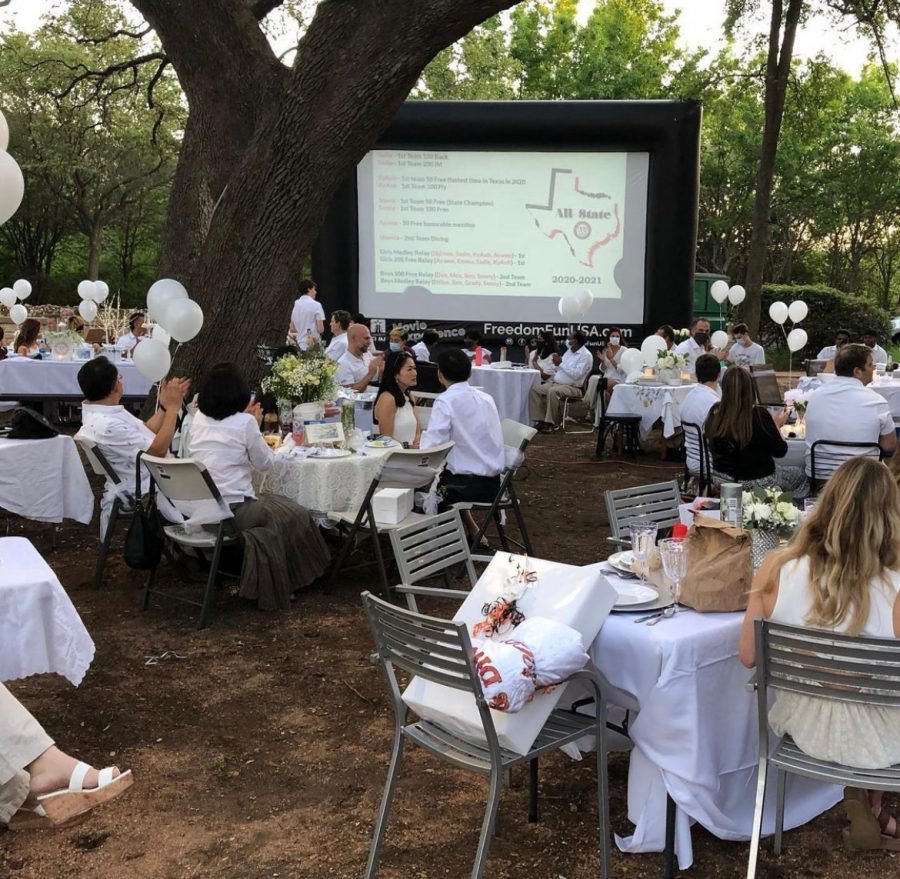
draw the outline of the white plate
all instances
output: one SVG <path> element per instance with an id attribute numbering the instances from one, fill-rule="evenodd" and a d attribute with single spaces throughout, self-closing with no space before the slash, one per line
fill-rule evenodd
<path id="1" fill-rule="evenodd" d="M 633 583 L 627 582 L 619 582 L 611 581 L 619 596 L 614 606 L 615 608 L 636 607 L 656 601 L 659 597 L 659 592 L 654 588 Z"/>
<path id="2" fill-rule="evenodd" d="M 618 570 L 627 573 L 633 573 L 634 556 L 632 550 L 625 550 L 614 554 L 608 557 L 606 561 L 613 567 Z"/>
<path id="3" fill-rule="evenodd" d="M 366 447 L 379 449 L 390 448 L 397 445 L 396 441 L 390 440 L 370 440 L 365 443 Z"/>
<path id="4" fill-rule="evenodd" d="M 351 450 L 343 449 L 322 448 L 308 455 L 309 458 L 318 458 L 325 459 L 342 458 L 350 456 L 354 453 Z"/>

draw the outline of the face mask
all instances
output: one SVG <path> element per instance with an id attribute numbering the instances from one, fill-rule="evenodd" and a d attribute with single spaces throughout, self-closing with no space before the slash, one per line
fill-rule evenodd
<path id="1" fill-rule="evenodd" d="M 390 350 L 396 352 L 402 350 L 402 344 L 395 342 L 390 342 L 389 344 Z"/>
<path id="2" fill-rule="evenodd" d="M 614 346 L 618 346 L 620 341 L 620 337 L 618 336 L 611 336 L 609 339 L 609 343 Z"/>
<path id="3" fill-rule="evenodd" d="M 572 345 L 572 344 L 571 340 L 567 339 L 565 343 L 565 345 L 567 349 L 571 349 Z"/>
<path id="4" fill-rule="evenodd" d="M 709 338 L 709 333 L 700 331 L 701 332 L 696 332 L 693 336 L 694 341 L 699 345 L 704 345 L 708 342 Z"/>

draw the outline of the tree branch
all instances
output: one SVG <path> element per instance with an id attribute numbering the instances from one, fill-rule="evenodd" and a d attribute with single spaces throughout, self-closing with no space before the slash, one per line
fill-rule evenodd
<path id="1" fill-rule="evenodd" d="M 164 53 L 154 52 L 108 66 L 103 70 L 90 70 L 81 65 L 74 66 L 55 59 L 48 59 L 53 63 L 62 64 L 70 69 L 75 70 L 81 67 L 84 71 L 73 79 L 65 89 L 54 96 L 58 99 L 62 99 L 69 95 L 78 84 L 87 80 L 103 81 L 116 73 L 131 70 L 136 78 L 137 74 L 137 69 L 140 65 L 153 61 L 167 62 L 168 58 Z"/>
<path id="2" fill-rule="evenodd" d="M 135 32 L 125 29 L 121 29 L 113 31 L 101 37 L 79 37 L 74 39 L 75 42 L 81 44 L 103 44 L 121 36 L 139 40 L 146 36 L 152 32 L 152 28 L 148 26 L 141 31 Z"/>

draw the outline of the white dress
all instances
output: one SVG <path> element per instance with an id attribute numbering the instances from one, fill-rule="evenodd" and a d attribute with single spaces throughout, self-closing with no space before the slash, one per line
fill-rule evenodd
<path id="1" fill-rule="evenodd" d="M 395 414 L 393 431 L 392 435 L 395 440 L 402 443 L 413 443 L 418 428 L 418 424 L 413 405 L 408 402 L 404 406 L 397 409 Z"/>
<path id="2" fill-rule="evenodd" d="M 777 735 L 789 734 L 802 750 L 814 757 L 861 768 L 883 768 L 900 762 L 900 709 L 853 703 L 842 703 L 803 694 L 780 692 L 769 714 L 770 725 Z M 807 626 L 806 618 L 812 603 L 809 585 L 808 559 L 802 558 L 787 563 L 781 568 L 777 601 L 771 617 L 773 621 L 790 625 Z M 869 587 L 870 611 L 861 636 L 893 638 L 893 606 L 900 587 L 900 572 L 888 572 L 888 583 L 872 582 Z M 847 621 L 833 631 L 844 632 L 848 625 Z"/>

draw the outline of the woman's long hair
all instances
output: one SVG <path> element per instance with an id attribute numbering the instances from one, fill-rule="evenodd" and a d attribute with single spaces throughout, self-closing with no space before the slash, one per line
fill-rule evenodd
<path id="1" fill-rule="evenodd" d="M 397 380 L 399 372 L 409 360 L 415 361 L 414 356 L 405 350 L 391 352 L 386 355 L 384 368 L 375 405 L 382 393 L 391 393 L 398 409 L 402 408 L 407 402 L 411 402 L 408 393 L 402 390 Z"/>
<path id="2" fill-rule="evenodd" d="M 32 318 L 27 318 L 21 325 L 15 339 L 13 349 L 16 353 L 21 346 L 31 347 L 37 339 L 40 333 L 41 325 L 39 320 Z"/>
<path id="3" fill-rule="evenodd" d="M 548 330 L 544 330 L 539 333 L 539 339 L 537 347 L 537 357 L 541 359 L 545 359 L 552 355 L 559 352 L 558 345 L 554 333 Z"/>
<path id="4" fill-rule="evenodd" d="M 870 609 L 869 586 L 872 581 L 880 579 L 887 585 L 886 573 L 900 568 L 900 493 L 889 469 L 873 457 L 859 456 L 848 460 L 835 471 L 818 497 L 816 505 L 792 542 L 780 555 L 780 564 L 804 557 L 808 559 L 813 602 L 806 623 L 814 627 L 835 628 L 849 620 L 847 630 L 850 635 L 859 635 L 867 621 Z"/>
<path id="5" fill-rule="evenodd" d="M 755 402 L 753 386 L 749 372 L 742 367 L 732 366 L 727 369 L 721 383 L 722 396 L 720 401 L 712 406 L 703 429 L 708 441 L 712 442 L 718 440 L 734 443 L 738 449 L 746 447 L 752 439 Z"/>

